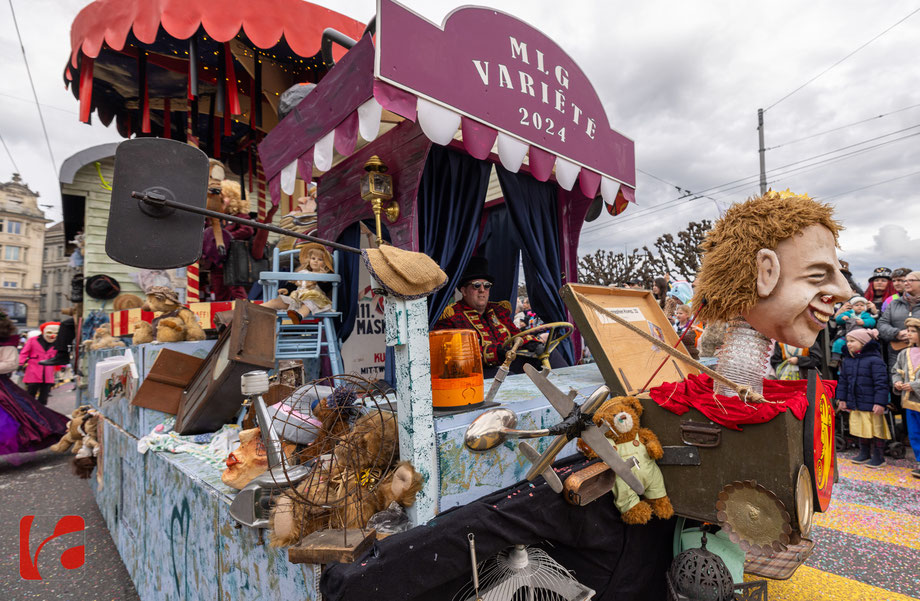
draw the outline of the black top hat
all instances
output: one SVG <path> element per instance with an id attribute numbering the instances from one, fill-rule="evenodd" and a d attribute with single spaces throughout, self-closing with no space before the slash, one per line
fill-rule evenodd
<path id="1" fill-rule="evenodd" d="M 103 274 L 99 274 L 87 278 L 85 284 L 85 292 L 92 298 L 99 300 L 112 300 L 120 294 L 120 286 L 117 280 L 109 276 Z"/>
<path id="2" fill-rule="evenodd" d="M 488 260 L 483 257 L 479 257 L 473 256 L 469 261 L 460 279 L 457 284 L 458 289 L 464 286 L 473 280 L 482 279 L 494 284 L 494 278 L 489 272 Z"/>
<path id="3" fill-rule="evenodd" d="M 884 267 L 879 267 L 874 270 L 872 275 L 869 279 L 870 282 L 875 279 L 891 279 L 892 275 L 892 271 L 888 268 Z"/>

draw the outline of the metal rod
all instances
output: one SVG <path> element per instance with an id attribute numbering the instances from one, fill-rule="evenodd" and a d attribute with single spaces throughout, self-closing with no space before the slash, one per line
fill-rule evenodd
<path id="1" fill-rule="evenodd" d="M 362 254 L 360 249 L 293 231 L 268 224 L 260 223 L 255 221 L 185 204 L 170 200 L 156 194 L 145 194 L 132 191 L 131 197 L 155 206 L 164 206 L 178 209 L 208 217 L 212 217 L 261 229 L 325 245 L 335 249 L 358 254 Z"/>

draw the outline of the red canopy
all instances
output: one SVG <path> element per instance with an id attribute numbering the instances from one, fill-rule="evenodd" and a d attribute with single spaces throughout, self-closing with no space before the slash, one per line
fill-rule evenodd
<path id="1" fill-rule="evenodd" d="M 322 32 L 326 28 L 332 28 L 354 39 L 359 39 L 365 27 L 363 23 L 323 7 L 299 0 L 96 0 L 77 15 L 71 27 L 72 67 L 78 68 L 78 53 L 82 51 L 88 57 L 97 58 L 104 43 L 116 50 L 122 50 L 130 30 L 142 43 L 153 44 L 159 27 L 177 39 L 188 39 L 202 26 L 207 34 L 218 42 L 225 42 L 234 38 L 242 28 L 249 39 L 255 46 L 265 49 L 275 46 L 283 36 L 289 47 L 299 56 L 312 56 L 319 52 Z M 347 51 L 343 48 L 333 45 L 333 54 L 336 61 Z"/>

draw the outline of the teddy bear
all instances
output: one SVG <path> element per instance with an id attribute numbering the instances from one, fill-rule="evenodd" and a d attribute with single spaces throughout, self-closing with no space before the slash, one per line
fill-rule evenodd
<path id="1" fill-rule="evenodd" d="M 59 441 L 50 447 L 50 450 L 61 453 L 65 453 L 69 451 L 75 454 L 78 453 L 83 444 L 83 433 L 81 429 L 82 424 L 91 410 L 91 405 L 81 405 L 74 410 L 71 414 L 71 418 L 67 423 L 67 431 Z"/>
<path id="2" fill-rule="evenodd" d="M 154 341 L 154 335 L 157 342 L 164 342 L 196 341 L 205 339 L 206 335 L 194 313 L 180 304 L 176 292 L 167 286 L 151 286 L 146 292 L 146 310 L 161 314 L 154 319 L 152 324 L 142 322 L 135 325 L 133 344 L 141 344 Z"/>
<path id="3" fill-rule="evenodd" d="M 91 475 L 93 470 L 96 466 L 99 449 L 99 445 L 97 437 L 97 433 L 99 425 L 100 417 L 97 411 L 91 409 L 87 413 L 77 430 L 82 434 L 82 444 L 76 453 L 73 459 L 72 464 L 74 474 L 83 479 L 88 479 Z"/>
<path id="4" fill-rule="evenodd" d="M 613 490 L 615 504 L 620 512 L 623 522 L 629 524 L 646 524 L 654 515 L 664 520 L 673 516 L 673 510 L 660 469 L 655 461 L 663 456 L 663 449 L 657 436 L 650 429 L 641 427 L 639 418 L 643 411 L 641 403 L 636 397 L 615 397 L 605 401 L 594 414 L 593 420 L 596 425 L 609 427 L 606 436 L 621 458 L 634 465 L 633 472 L 645 487 L 644 500 L 640 498 L 622 478 L 616 478 Z M 580 438 L 577 443 L 578 449 L 590 459 L 598 455 Z"/>
<path id="5" fill-rule="evenodd" d="M 111 328 L 109 324 L 100 326 L 96 329 L 92 338 L 88 340 L 84 341 L 84 346 L 89 350 L 96 350 L 112 348 L 120 348 L 125 346 L 124 342 L 111 335 Z"/>

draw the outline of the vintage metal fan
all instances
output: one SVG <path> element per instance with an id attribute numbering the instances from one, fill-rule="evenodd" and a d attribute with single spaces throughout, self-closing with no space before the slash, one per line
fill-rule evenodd
<path id="1" fill-rule="evenodd" d="M 279 534 L 279 525 L 288 534 L 280 538 L 290 545 L 315 531 L 341 528 L 343 541 L 348 528 L 368 534 L 367 522 L 374 513 L 372 499 L 383 478 L 398 459 L 397 419 L 390 400 L 372 381 L 355 376 L 337 376 L 313 381 L 295 390 L 289 398 L 269 408 L 273 430 L 283 442 L 297 445 L 289 465 L 270 472 L 281 493 L 272 500 L 275 507 L 275 534 Z M 370 432 L 380 433 L 380 444 L 368 444 Z"/>
<path id="2" fill-rule="evenodd" d="M 594 597 L 595 591 L 575 580 L 567 570 L 540 548 L 516 545 L 502 551 L 478 565 L 476 561 L 474 534 L 469 534 L 473 572 L 473 580 L 454 595 L 453 601 L 588 601 Z"/>

